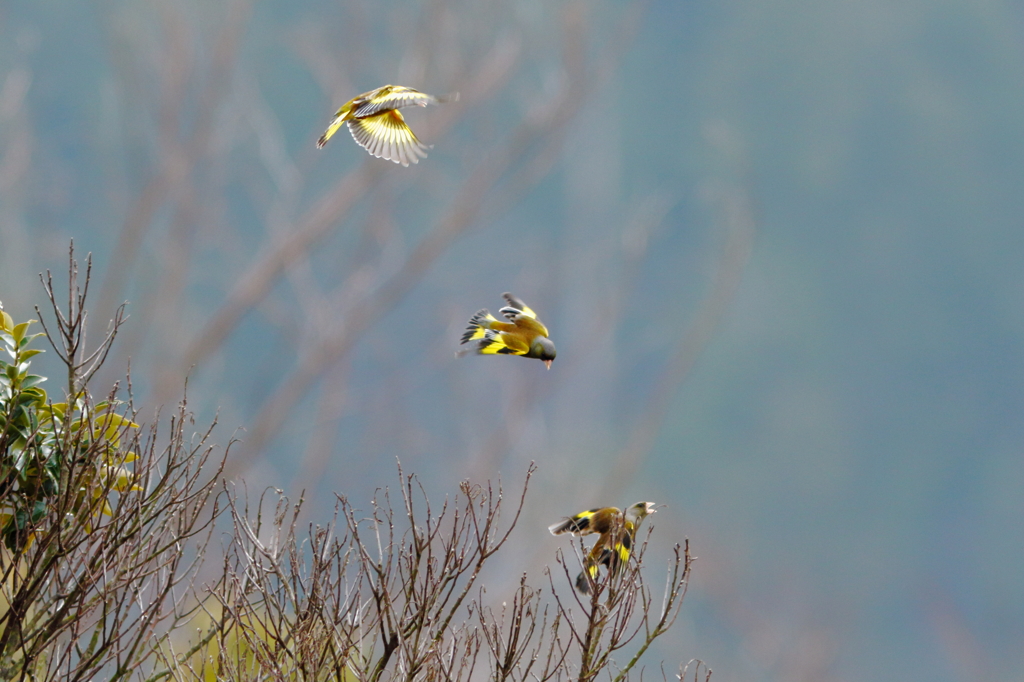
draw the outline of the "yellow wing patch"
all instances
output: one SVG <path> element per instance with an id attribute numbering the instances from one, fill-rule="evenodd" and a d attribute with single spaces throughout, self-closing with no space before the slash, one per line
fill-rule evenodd
<path id="1" fill-rule="evenodd" d="M 520 309 L 523 314 L 531 318 L 537 319 L 536 313 L 527 305 L 523 304 L 521 309 Z"/>
<path id="2" fill-rule="evenodd" d="M 508 354 L 523 355 L 529 351 L 529 346 L 519 338 L 490 330 L 488 330 L 483 333 L 484 340 L 481 341 L 478 348 L 478 352 L 482 354 Z"/>
<path id="3" fill-rule="evenodd" d="M 524 318 L 517 319 L 517 325 L 527 329 L 532 329 L 536 331 L 541 335 L 547 337 L 549 333 L 545 325 L 534 317 L 528 317 Z"/>

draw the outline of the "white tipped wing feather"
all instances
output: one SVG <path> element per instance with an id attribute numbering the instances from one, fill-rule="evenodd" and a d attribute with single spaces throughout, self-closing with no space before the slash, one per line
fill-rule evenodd
<path id="1" fill-rule="evenodd" d="M 391 111 L 370 118 L 355 119 L 348 121 L 348 126 L 355 141 L 376 157 L 386 159 L 407 166 L 411 163 L 418 163 L 420 158 L 425 158 L 430 147 L 420 142 L 405 123 L 399 112 Z"/>

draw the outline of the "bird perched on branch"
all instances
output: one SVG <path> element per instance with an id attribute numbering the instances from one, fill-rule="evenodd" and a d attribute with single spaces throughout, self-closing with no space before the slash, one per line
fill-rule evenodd
<path id="1" fill-rule="evenodd" d="M 404 86 L 386 85 L 358 96 L 345 104 L 337 111 L 327 129 L 317 142 L 317 147 L 321 149 L 342 125 L 347 123 L 353 138 L 373 156 L 386 159 L 407 166 L 427 156 L 427 150 L 433 147 L 421 143 L 406 123 L 398 108 L 414 105 L 422 106 L 458 100 L 458 93 L 442 97 L 435 97 Z"/>
<path id="2" fill-rule="evenodd" d="M 511 293 L 504 293 L 503 297 L 509 305 L 498 310 L 509 322 L 499 321 L 486 309 L 481 309 L 469 321 L 469 325 L 462 338 L 461 343 L 475 342 L 472 347 L 458 352 L 459 356 L 472 352 L 480 354 L 508 354 L 541 359 L 549 370 L 556 353 L 555 345 L 548 336 L 548 330 L 537 318 L 536 313 Z"/>
<path id="3" fill-rule="evenodd" d="M 655 502 L 637 502 L 626 509 L 624 513 L 616 507 L 597 508 L 582 512 L 550 526 L 549 531 L 555 536 L 567 533 L 577 536 L 582 536 L 595 533 L 599 534 L 599 538 L 583 561 L 583 570 L 576 579 L 576 587 L 582 593 L 586 594 L 590 592 L 590 585 L 597 577 L 600 566 L 604 565 L 613 576 L 629 561 L 636 532 L 640 524 L 645 517 L 655 512 Z"/>

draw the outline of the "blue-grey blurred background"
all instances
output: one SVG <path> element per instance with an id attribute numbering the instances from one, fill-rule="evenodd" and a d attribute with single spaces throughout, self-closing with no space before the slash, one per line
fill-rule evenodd
<path id="1" fill-rule="evenodd" d="M 180 400 L 186 379 L 198 428 L 219 413 L 219 442 L 238 436 L 228 472 L 254 489 L 306 490 L 310 519 L 329 518 L 335 490 L 358 502 L 396 481 L 396 458 L 439 500 L 461 481 L 498 479 L 514 494 L 532 460 L 538 464 L 522 521 L 488 592 L 498 594 L 525 570 L 537 584 L 563 542 L 544 529 L 559 517 L 596 505 L 658 501 L 647 570 L 655 583 L 670 544 L 688 536 L 698 560 L 680 620 L 649 660 L 649 675 L 696 656 L 711 665 L 716 680 L 987 680 L 1024 678 L 1024 134 L 1024 5 L 996 0 L 824 1 L 522 0 L 96 1 L 0 0 L 0 301 L 17 321 L 45 302 L 36 274 L 49 268 L 64 282 L 69 241 L 94 260 L 90 307 L 95 339 L 122 300 L 131 314 L 98 387 L 123 377 L 130 358 L 136 400 L 146 415 Z M 389 82 L 461 99 L 406 115 L 431 156 L 409 169 L 371 157 L 343 130 L 321 151 L 314 146 L 334 110 L 351 97 Z M 453 356 L 465 322 L 479 307 L 500 308 L 503 291 L 516 292 L 546 321 L 560 353 L 550 372 L 534 359 Z M 52 357 L 39 356 L 37 370 L 60 375 Z"/>

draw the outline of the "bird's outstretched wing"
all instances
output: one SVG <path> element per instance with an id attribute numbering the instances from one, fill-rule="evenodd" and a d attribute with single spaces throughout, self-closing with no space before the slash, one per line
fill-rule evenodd
<path id="1" fill-rule="evenodd" d="M 392 110 L 387 110 L 368 118 L 356 118 L 348 121 L 348 127 L 355 141 L 366 149 L 370 154 L 407 166 L 411 163 L 418 163 L 420 158 L 426 158 L 427 152 L 431 147 L 420 142 L 405 122 L 400 112 Z"/>
<path id="2" fill-rule="evenodd" d="M 516 325 L 506 322 L 500 321 L 493 317 L 487 309 L 481 309 L 470 319 L 469 324 L 461 340 L 462 344 L 475 342 L 471 350 L 481 354 L 508 354 L 523 355 L 529 351 L 529 345 L 516 334 L 508 333 L 516 330 Z"/>
<path id="3" fill-rule="evenodd" d="M 521 299 L 510 293 L 507 292 L 502 295 L 505 300 L 509 304 L 509 308 L 528 317 L 535 319 L 537 318 L 536 313 L 524 303 Z M 507 310 L 504 307 L 502 311 Z"/>
<path id="4" fill-rule="evenodd" d="M 585 511 L 570 517 L 568 517 L 557 523 L 549 526 L 549 531 L 554 535 L 569 533 L 575 535 L 586 535 L 592 533 L 602 533 L 607 532 L 614 521 L 620 518 L 621 513 L 619 509 L 612 507 L 607 508 L 597 508 Z"/>
<path id="5" fill-rule="evenodd" d="M 425 106 L 438 103 L 438 98 L 404 86 L 385 86 L 377 90 L 367 94 L 365 101 L 355 101 L 353 108 L 352 116 L 356 118 L 368 117 L 386 110 L 392 110 L 411 105 Z"/>
<path id="6" fill-rule="evenodd" d="M 338 109 L 325 132 L 317 141 L 317 148 L 323 148 L 327 142 L 344 123 L 349 123 L 349 128 L 357 142 L 372 154 L 407 166 L 411 163 L 418 163 L 419 158 L 425 158 L 430 147 L 419 142 L 405 123 L 397 109 L 413 105 L 423 106 L 459 100 L 458 92 L 436 97 L 405 86 L 386 85 L 362 94 L 347 102 Z"/>
<path id="7" fill-rule="evenodd" d="M 535 312 L 520 299 L 510 293 L 506 293 L 502 295 L 509 304 L 509 306 L 500 308 L 499 313 L 518 326 L 527 329 L 533 330 L 544 336 L 550 336 L 546 327 L 537 317 Z"/>

